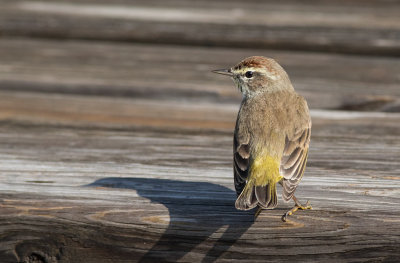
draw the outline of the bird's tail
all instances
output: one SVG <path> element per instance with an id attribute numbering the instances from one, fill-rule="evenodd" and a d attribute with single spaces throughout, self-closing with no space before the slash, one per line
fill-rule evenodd
<path id="1" fill-rule="evenodd" d="M 248 210 L 253 208 L 257 206 L 257 205 L 265 209 L 271 209 L 277 207 L 277 196 L 276 183 L 270 183 L 263 186 L 255 186 L 254 181 L 250 179 L 247 183 L 241 194 L 240 194 L 235 203 L 235 207 L 240 210 Z"/>

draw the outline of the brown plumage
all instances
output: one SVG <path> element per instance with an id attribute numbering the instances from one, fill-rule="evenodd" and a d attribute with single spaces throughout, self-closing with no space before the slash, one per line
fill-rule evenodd
<path id="1" fill-rule="evenodd" d="M 283 187 L 283 200 L 287 202 L 291 199 L 304 173 L 307 159 L 311 132 L 311 121 L 307 104 L 303 97 L 297 94 L 294 90 L 288 76 L 281 66 L 272 59 L 261 57 L 251 57 L 244 60 L 234 67 L 228 70 L 220 70 L 215 72 L 231 76 L 239 89 L 243 94 L 243 98 L 237 118 L 233 141 L 234 177 L 235 188 L 238 195 L 235 205 L 237 209 L 246 210 L 256 207 L 267 209 L 271 209 L 277 206 L 276 183 L 281 183 Z M 297 207 L 304 208 L 295 200 Z"/>

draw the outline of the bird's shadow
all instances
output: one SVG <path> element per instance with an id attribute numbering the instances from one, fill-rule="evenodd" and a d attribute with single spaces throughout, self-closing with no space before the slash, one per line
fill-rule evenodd
<path id="1" fill-rule="evenodd" d="M 234 203 L 236 196 L 234 191 L 226 187 L 216 184 L 205 182 L 194 182 L 164 179 L 136 178 L 104 178 L 96 181 L 88 186 L 95 186 L 130 189 L 136 190 L 141 197 L 151 200 L 151 202 L 163 204 L 168 209 L 169 215 L 169 220 L 168 227 L 155 245 L 141 258 L 140 262 L 168 261 L 175 262 L 194 249 L 200 244 L 207 240 L 207 244 L 213 244 L 205 251 L 206 255 L 203 259 L 203 262 L 211 262 L 218 258 L 231 247 L 254 222 L 254 212 L 249 212 L 237 211 L 234 207 Z"/>

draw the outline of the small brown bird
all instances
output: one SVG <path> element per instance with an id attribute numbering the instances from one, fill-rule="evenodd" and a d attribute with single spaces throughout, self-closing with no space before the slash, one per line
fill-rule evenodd
<path id="1" fill-rule="evenodd" d="M 287 217 L 299 209 L 312 209 L 308 202 L 304 207 L 294 195 L 296 189 L 304 173 L 306 165 L 311 132 L 311 120 L 307 103 L 304 98 L 296 93 L 286 72 L 274 59 L 258 56 L 254 56 L 245 59 L 232 68 L 212 71 L 216 73 L 231 76 L 243 96 L 235 127 L 233 148 L 234 156 L 234 184 L 238 196 L 235 205 L 238 210 L 247 210 L 258 207 L 255 217 L 259 215 L 262 209 L 274 209 L 277 205 L 277 196 L 276 183 L 280 183 L 283 187 L 282 198 L 287 203 L 291 198 L 296 203 L 294 207 L 282 216 L 282 220 L 286 221 Z"/>

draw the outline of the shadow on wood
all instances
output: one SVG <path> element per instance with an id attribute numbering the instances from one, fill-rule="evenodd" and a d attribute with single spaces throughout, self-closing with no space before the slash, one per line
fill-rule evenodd
<path id="1" fill-rule="evenodd" d="M 168 208 L 169 216 L 169 220 L 168 227 L 156 244 L 141 258 L 141 262 L 154 262 L 155 259 L 172 261 L 176 261 L 183 257 L 205 241 L 210 241 L 214 242 L 212 248 L 204 252 L 205 256 L 202 262 L 212 262 L 230 248 L 254 222 L 253 211 L 249 212 L 237 211 L 234 207 L 235 194 L 233 190 L 227 188 L 219 185 L 205 182 L 193 182 L 163 179 L 131 178 L 103 178 L 87 186 L 133 189 L 142 197 L 149 199 L 153 203 L 158 203 L 162 204 Z M 226 226 L 226 230 L 221 233 L 219 238 L 213 238 L 212 235 L 218 235 L 218 230 Z M 163 220 L 162 218 L 150 217 L 152 222 L 159 222 Z M 227 202 L 226 196 L 231 196 L 232 202 Z M 215 242 L 211 239 L 216 239 Z"/>

